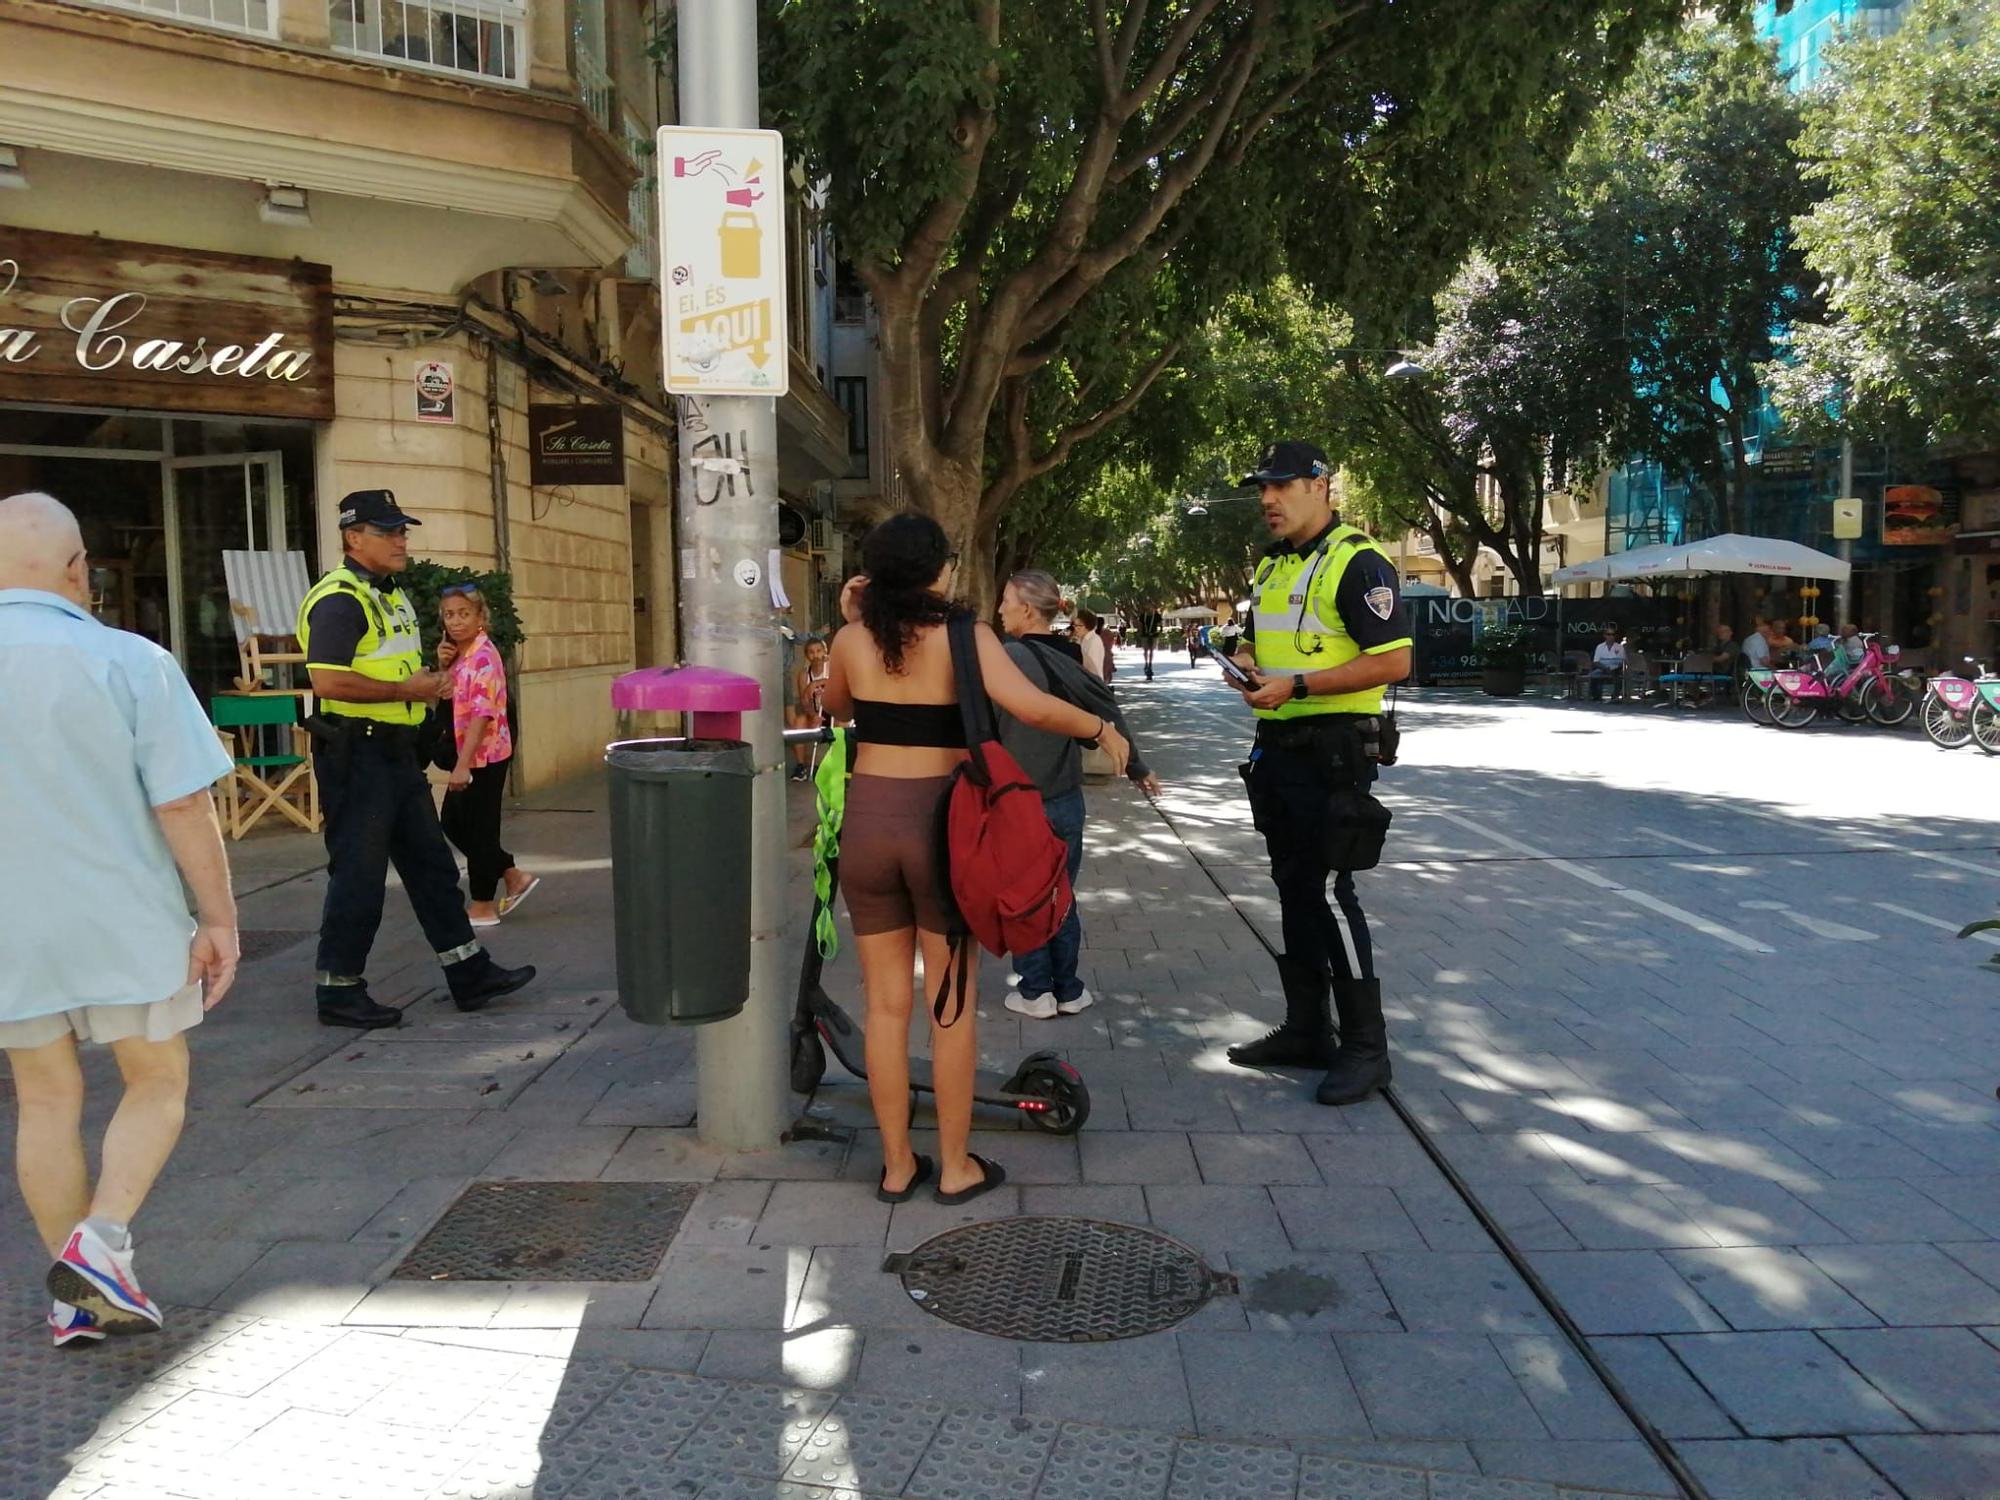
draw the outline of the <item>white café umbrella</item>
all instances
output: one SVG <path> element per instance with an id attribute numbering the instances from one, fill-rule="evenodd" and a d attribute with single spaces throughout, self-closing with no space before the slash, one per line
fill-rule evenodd
<path id="1" fill-rule="evenodd" d="M 1164 619 L 1177 621 L 1202 620 L 1213 621 L 1215 612 L 1211 606 L 1184 606 L 1165 612 Z"/>
<path id="2" fill-rule="evenodd" d="M 1613 578 L 1689 577 L 1716 574 L 1735 574 L 1845 581 L 1851 574 L 1850 562 L 1791 541 L 1732 533 L 1670 547 L 1641 549 L 1612 559 L 1619 567 Z"/>

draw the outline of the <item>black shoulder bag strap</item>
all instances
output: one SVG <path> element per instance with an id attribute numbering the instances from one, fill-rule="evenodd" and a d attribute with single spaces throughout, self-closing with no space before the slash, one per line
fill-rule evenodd
<path id="1" fill-rule="evenodd" d="M 983 786 L 990 784 L 990 773 L 983 754 L 983 744 L 998 737 L 997 723 L 984 684 L 978 658 L 975 625 L 971 614 L 962 612 L 948 619 L 947 631 L 952 657 L 957 698 L 973 778 L 976 784 Z"/>

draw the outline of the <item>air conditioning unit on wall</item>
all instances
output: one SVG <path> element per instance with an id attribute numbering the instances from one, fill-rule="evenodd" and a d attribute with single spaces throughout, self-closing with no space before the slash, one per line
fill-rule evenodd
<path id="1" fill-rule="evenodd" d="M 831 520 L 822 518 L 811 519 L 808 535 L 809 551 L 823 555 L 832 553 L 838 548 L 839 538 Z"/>

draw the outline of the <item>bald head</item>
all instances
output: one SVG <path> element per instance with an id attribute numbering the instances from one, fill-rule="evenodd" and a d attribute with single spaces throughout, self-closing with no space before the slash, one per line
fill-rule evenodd
<path id="1" fill-rule="evenodd" d="M 88 599 L 87 569 L 80 530 L 74 514 L 58 500 L 44 493 L 30 492 L 0 500 L 0 589 L 24 588 L 51 592 L 84 604 Z"/>

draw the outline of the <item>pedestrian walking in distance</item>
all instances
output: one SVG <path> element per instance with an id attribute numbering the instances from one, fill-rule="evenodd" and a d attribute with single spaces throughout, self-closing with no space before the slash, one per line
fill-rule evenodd
<path id="1" fill-rule="evenodd" d="M 443 638 L 438 649 L 439 669 L 450 672 L 454 758 L 439 818 L 448 840 L 466 858 L 470 903 L 466 913 L 473 928 L 492 927 L 526 900 L 541 880 L 519 869 L 500 839 L 504 793 L 514 747 L 508 711 L 508 687 L 504 663 L 488 635 L 489 609 L 476 583 L 451 584 L 440 591 L 439 610 Z"/>
<path id="2" fill-rule="evenodd" d="M 1142 651 L 1145 679 L 1151 681 L 1154 677 L 1154 659 L 1164 628 L 1163 615 L 1156 606 L 1148 605 L 1139 614 L 1137 620 L 1138 643 Z"/>
<path id="3" fill-rule="evenodd" d="M 347 495 L 338 514 L 345 560 L 316 583 L 302 602 L 297 633 L 320 709 L 311 719 L 329 865 L 317 956 L 316 1005 L 321 1023 L 362 1029 L 400 1025 L 403 1012 L 372 1000 L 364 971 L 382 916 L 388 867 L 393 863 L 460 1010 L 472 1012 L 532 981 L 534 966 L 508 969 L 497 964 L 474 937 L 459 888 L 457 865 L 445 840 L 417 748 L 427 705 L 449 695 L 451 675 L 423 667 L 416 613 L 395 579 L 408 565 L 408 527 L 422 523 L 402 512 L 390 490 L 368 490 Z"/>
<path id="4" fill-rule="evenodd" d="M 0 944 L 0 1037 L 15 1088 L 19 1186 L 30 1215 L 51 1258 L 49 1327 L 56 1346 L 160 1328 L 163 1314 L 136 1277 L 131 1227 L 182 1129 L 189 1072 L 186 1032 L 229 992 L 239 960 L 237 917 L 210 788 L 233 764 L 171 654 L 144 638 L 104 626 L 91 617 L 88 556 L 74 515 L 48 494 L 31 493 L 0 500 Z M 81 1125 L 85 1090 L 77 1042 L 110 1046 L 124 1089 L 105 1134 L 97 1182 L 90 1182 Z M 198 909 L 190 918 L 182 881 Z"/>
<path id="5" fill-rule="evenodd" d="M 968 942 L 955 961 L 951 934 L 958 922 L 941 849 L 941 818 L 955 769 L 966 759 L 966 744 L 947 625 L 966 612 L 952 601 L 956 563 L 943 530 L 929 517 L 903 513 L 877 525 L 862 542 L 863 574 L 847 581 L 839 604 L 847 624 L 834 638 L 822 701 L 836 719 L 853 721 L 856 750 L 841 837 L 841 881 L 854 933 L 866 1005 L 865 1052 L 867 1080 L 885 1157 L 876 1195 L 887 1202 L 906 1202 L 936 1173 L 935 1199 L 960 1204 L 1001 1185 L 1003 1169 L 968 1150 L 976 1064 L 977 948 Z M 1121 768 L 1128 748 L 1120 733 L 1102 719 L 1036 689 L 1021 673 L 989 626 L 976 626 L 977 666 L 992 702 L 1022 722 L 1047 731 L 1101 742 Z M 932 1054 L 940 1153 L 937 1163 L 915 1154 L 910 1141 L 909 1030 L 914 999 L 913 964 L 920 950 L 928 988 L 949 984 L 965 1001 L 954 1024 L 932 1024 Z"/>
<path id="6" fill-rule="evenodd" d="M 1244 696 L 1259 720 L 1255 744 L 1243 769 L 1256 828 L 1264 835 L 1280 902 L 1284 953 L 1278 962 L 1286 1009 L 1284 1023 L 1259 1041 L 1228 1049 L 1231 1062 L 1250 1067 L 1326 1067 L 1316 1098 L 1328 1106 L 1356 1103 L 1390 1081 L 1390 1058 L 1370 935 L 1352 872 L 1375 865 L 1388 819 L 1366 791 L 1378 775 L 1384 687 L 1409 673 L 1412 641 L 1393 563 L 1363 531 L 1340 523 L 1332 508 L 1330 463 L 1309 441 L 1272 443 L 1245 484 L 1258 486 L 1264 521 L 1277 539 L 1254 571 L 1252 615 L 1236 660 L 1254 675 Z M 1339 1048 L 1330 1037 L 1329 988 L 1339 1017 Z M 1339 916 L 1326 900 L 1330 873 Z"/>
<path id="7" fill-rule="evenodd" d="M 1131 742 L 1131 736 L 1112 692 L 1082 662 L 1073 644 L 1053 636 L 1053 618 L 1061 603 L 1059 584 L 1047 572 L 1027 571 L 1015 574 L 1004 587 L 999 610 L 1007 654 L 1031 684 L 1112 723 Z M 1086 812 L 1081 754 L 1076 740 L 1066 734 L 1045 732 L 1002 710 L 998 716 L 1000 741 L 1040 791 L 1050 826 L 1067 845 L 1070 882 L 1074 889 L 1082 862 Z M 1095 1001 L 1077 973 L 1083 938 L 1080 903 L 1075 901 L 1056 938 L 1042 948 L 1014 956 L 1019 986 L 1002 1001 L 1006 1009 L 1033 1019 L 1046 1020 L 1088 1009 Z M 1134 741 L 1125 773 L 1151 797 L 1161 790 L 1160 778 L 1145 765 Z"/>

